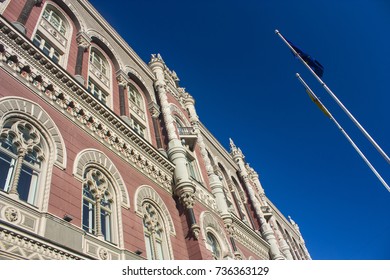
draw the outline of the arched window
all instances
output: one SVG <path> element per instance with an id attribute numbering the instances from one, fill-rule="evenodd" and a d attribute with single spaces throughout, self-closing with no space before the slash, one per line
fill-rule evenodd
<path id="1" fill-rule="evenodd" d="M 88 90 L 99 100 L 104 104 L 108 106 L 111 104 L 109 97 L 109 93 L 111 89 L 111 77 L 110 79 L 111 70 L 110 65 L 105 56 L 95 47 L 91 47 L 89 59 L 89 67 L 88 86 Z"/>
<path id="2" fill-rule="evenodd" d="M 16 195 L 21 200 L 36 206 L 36 201 L 40 177 L 42 168 L 45 158 L 44 152 L 46 146 L 38 130 L 28 122 L 21 120 L 10 120 L 4 124 L 0 134 L 0 189 L 10 194 Z"/>
<path id="3" fill-rule="evenodd" d="M 143 222 L 145 242 L 147 258 L 149 259 L 158 260 L 169 259 L 168 247 L 166 234 L 166 230 L 164 226 L 164 222 L 160 213 L 153 204 L 145 201 L 142 206 L 143 216 Z"/>
<path id="4" fill-rule="evenodd" d="M 114 202 L 111 184 L 107 177 L 99 170 L 95 168 L 87 168 L 84 175 L 83 192 L 82 226 L 85 231 L 98 237 L 104 238 L 107 241 L 114 242 L 112 231 L 113 231 L 114 218 L 113 214 L 114 208 Z"/>
<path id="5" fill-rule="evenodd" d="M 58 8 L 52 4 L 47 4 L 43 10 L 40 20 L 35 33 L 32 39 L 33 43 L 39 48 L 53 61 L 63 66 L 65 66 L 67 62 L 67 58 L 70 45 L 69 42 L 72 34 L 72 28 L 64 14 L 66 13 L 60 12 L 60 8 Z"/>
<path id="6" fill-rule="evenodd" d="M 233 258 L 233 254 L 228 242 L 227 236 L 223 226 L 221 226 L 217 218 L 211 213 L 207 211 L 201 213 L 200 218 L 200 223 L 202 235 L 204 239 L 206 249 L 210 251 L 212 255 L 213 259 L 229 259 Z"/>
<path id="7" fill-rule="evenodd" d="M 146 127 L 147 127 L 145 111 L 145 103 L 143 98 L 138 89 L 133 84 L 129 84 L 127 89 L 128 93 L 130 117 L 130 124 L 131 126 L 141 137 L 146 138 L 147 134 L 147 130 Z"/>
<path id="8" fill-rule="evenodd" d="M 221 259 L 221 247 L 219 244 L 219 243 L 216 238 L 212 233 L 208 232 L 206 238 L 207 244 L 212 253 L 214 259 L 216 260 Z"/>
<path id="9" fill-rule="evenodd" d="M 55 11 L 49 6 L 47 6 L 43 13 L 43 18 L 49 22 L 53 28 L 54 28 L 63 35 L 65 36 L 67 31 L 66 25 L 63 19 L 58 15 L 56 11 Z"/>
<path id="10" fill-rule="evenodd" d="M 137 106 L 142 110 L 143 108 L 143 99 L 141 95 L 135 87 L 134 85 L 130 84 L 128 86 L 129 99 L 130 101 L 131 102 Z"/>
<path id="11" fill-rule="evenodd" d="M 95 48 L 92 48 L 91 50 L 90 57 L 90 61 L 91 63 L 95 68 L 97 70 L 102 74 L 105 76 L 108 76 L 108 66 L 107 68 L 108 63 L 107 61 L 102 54 L 98 52 Z"/>

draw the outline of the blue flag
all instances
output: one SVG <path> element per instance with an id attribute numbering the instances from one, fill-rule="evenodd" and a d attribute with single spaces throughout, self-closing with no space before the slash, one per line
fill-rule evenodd
<path id="1" fill-rule="evenodd" d="M 301 50 L 297 47 L 291 42 L 287 40 L 288 42 L 291 46 L 298 54 L 309 66 L 317 75 L 318 77 L 322 78 L 324 71 L 324 67 L 316 60 L 312 57 Z"/>

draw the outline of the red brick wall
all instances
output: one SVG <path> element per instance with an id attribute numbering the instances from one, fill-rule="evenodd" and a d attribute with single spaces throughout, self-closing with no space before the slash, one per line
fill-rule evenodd
<path id="1" fill-rule="evenodd" d="M 12 77 L 0 70 L 0 76 L 2 83 L 0 83 L 0 98 L 6 96 L 19 96 L 30 100 L 40 105 L 48 114 L 56 124 L 64 140 L 67 153 L 67 165 L 64 171 L 54 166 L 51 180 L 49 204 L 48 211 L 52 214 L 62 218 L 66 212 L 75 218 L 70 222 L 79 227 L 81 226 L 82 190 L 82 183 L 75 179 L 72 173 L 75 158 L 78 153 L 83 150 L 89 148 L 97 149 L 107 155 L 116 167 L 121 175 L 128 192 L 131 206 L 130 209 L 121 208 L 125 248 L 131 251 L 139 249 L 145 253 L 142 219 L 135 214 L 134 195 L 137 188 L 142 185 L 148 185 L 157 191 L 169 210 L 175 226 L 176 236 L 171 238 L 172 248 L 174 253 L 174 257 L 178 259 L 188 259 L 187 250 L 182 249 L 187 247 L 187 243 L 191 245 L 190 248 L 196 247 L 197 242 L 189 241 L 187 237 L 186 219 L 183 214 L 180 215 L 175 202 L 171 195 L 164 191 L 152 181 L 129 165 L 110 150 L 98 142 L 91 136 L 85 132 L 32 92 L 19 82 Z M 194 256 L 197 259 L 200 255 L 199 254 Z"/>

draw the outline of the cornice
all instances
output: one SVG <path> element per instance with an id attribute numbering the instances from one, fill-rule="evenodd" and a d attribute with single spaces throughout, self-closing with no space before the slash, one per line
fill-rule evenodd
<path id="1" fill-rule="evenodd" d="M 289 233 L 294 233 L 294 235 L 298 238 L 300 237 L 300 233 L 298 233 L 294 227 L 287 219 L 267 197 L 266 198 L 268 205 L 271 209 L 271 211 L 275 217 L 277 221 L 282 222 L 282 224 L 291 232 Z"/>
<path id="2" fill-rule="evenodd" d="M 269 255 L 270 245 L 256 232 L 237 217 L 234 215 L 230 215 L 233 219 L 232 229 L 233 237 L 244 246 L 255 254 L 264 259 L 268 259 Z"/>
<path id="3" fill-rule="evenodd" d="M 174 165 L 153 146 L 137 134 L 119 117 L 111 110 L 101 103 L 82 86 L 74 77 L 70 75 L 61 67 L 51 61 L 27 38 L 2 17 L 0 15 L 0 41 L 6 49 L 0 55 L 0 66 L 17 79 L 23 79 L 29 88 L 45 101 L 70 120 L 133 166 L 171 193 Z M 28 66 L 30 73 L 21 71 Z"/>
<path id="4" fill-rule="evenodd" d="M 199 127 L 202 134 L 205 139 L 207 139 L 207 142 L 211 143 L 218 152 L 218 156 L 223 156 L 223 159 L 231 165 L 235 170 L 235 171 L 239 170 L 238 166 L 237 165 L 230 155 L 230 154 L 221 144 L 203 124 L 204 123 L 199 122 Z"/>

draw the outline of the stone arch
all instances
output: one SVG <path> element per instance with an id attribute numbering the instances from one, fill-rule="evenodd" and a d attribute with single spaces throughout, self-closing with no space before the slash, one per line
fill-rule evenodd
<path id="1" fill-rule="evenodd" d="M 66 169 L 67 158 L 65 144 L 58 128 L 47 112 L 38 104 L 27 99 L 14 96 L 9 96 L 0 99 L 0 127 L 2 127 L 5 122 L 10 119 L 17 119 L 24 120 L 32 124 L 43 136 L 48 147 L 49 156 L 47 162 L 47 168 L 44 177 L 44 187 L 39 191 L 37 205 L 43 211 L 47 211 L 48 204 L 50 193 L 51 178 L 53 167 L 54 165 L 61 169 Z"/>
<path id="2" fill-rule="evenodd" d="M 172 114 L 178 116 L 181 121 L 188 127 L 191 127 L 191 125 L 187 118 L 181 110 L 174 104 L 171 103 L 169 104 Z"/>
<path id="3" fill-rule="evenodd" d="M 129 66 L 125 66 L 125 72 L 130 79 L 131 80 L 140 88 L 143 94 L 146 98 L 147 103 L 153 102 L 156 103 L 156 99 L 154 94 L 154 91 L 147 86 L 146 83 L 142 77 L 138 72 L 138 71 L 134 69 L 135 68 Z"/>
<path id="4" fill-rule="evenodd" d="M 114 75 L 116 71 L 117 71 L 123 68 L 123 67 L 119 58 L 119 57 L 113 47 L 107 39 L 101 34 L 95 30 L 91 29 L 90 29 L 85 33 L 91 38 L 92 42 L 101 48 L 106 54 L 110 59 L 113 65 L 114 70 L 112 74 Z"/>
<path id="5" fill-rule="evenodd" d="M 74 24 L 75 25 L 78 32 L 86 30 L 85 29 L 85 24 L 82 18 L 72 4 L 70 2 L 72 1 L 66 0 L 55 0 L 51 1 L 46 1 L 46 3 L 56 3 L 68 16 Z"/>
<path id="6" fill-rule="evenodd" d="M 13 96 L 9 96 L 0 99 L 0 124 L 3 124 L 5 120 L 12 117 L 16 117 L 32 121 L 41 129 L 54 151 L 54 165 L 62 169 L 66 168 L 67 157 L 66 152 L 65 144 L 58 128 L 47 112 L 39 105 L 34 102 L 24 98 Z"/>
<path id="7" fill-rule="evenodd" d="M 105 169 L 106 173 L 110 176 L 113 181 L 114 185 L 117 189 L 118 193 L 118 196 L 121 206 L 125 208 L 130 208 L 130 202 L 127 190 L 123 180 L 118 170 L 111 160 L 102 152 L 98 150 L 94 149 L 85 149 L 76 156 L 73 168 L 73 174 L 78 180 L 82 181 L 85 169 L 89 165 L 96 165 L 100 167 Z"/>
<path id="8" fill-rule="evenodd" d="M 164 202 L 158 193 L 151 187 L 147 185 L 144 185 L 139 187 L 136 191 L 134 199 L 135 210 L 137 214 L 142 217 L 142 203 L 147 200 L 160 210 L 165 223 L 168 227 L 170 235 L 175 236 L 176 232 L 172 218 L 168 209 Z"/>
<path id="9" fill-rule="evenodd" d="M 233 255 L 227 239 L 225 235 L 224 234 L 225 231 L 223 226 L 219 223 L 217 219 L 212 213 L 208 211 L 205 211 L 201 213 L 200 218 L 200 225 L 203 238 L 203 240 L 206 244 L 206 240 L 207 232 L 209 231 L 217 238 L 219 243 L 220 243 L 222 253 L 222 257 L 225 259 L 229 258 L 233 258 Z"/>

